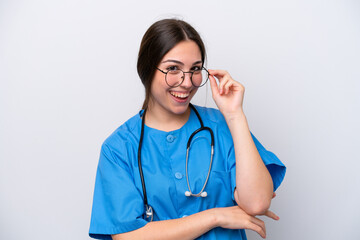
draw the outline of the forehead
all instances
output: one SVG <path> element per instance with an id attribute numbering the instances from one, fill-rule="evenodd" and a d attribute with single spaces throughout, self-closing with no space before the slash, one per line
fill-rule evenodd
<path id="1" fill-rule="evenodd" d="M 174 46 L 163 58 L 161 62 L 165 61 L 170 59 L 180 61 L 184 63 L 192 63 L 197 61 L 201 61 L 201 54 L 199 46 L 193 41 L 189 40 L 190 41 L 183 41 Z"/>

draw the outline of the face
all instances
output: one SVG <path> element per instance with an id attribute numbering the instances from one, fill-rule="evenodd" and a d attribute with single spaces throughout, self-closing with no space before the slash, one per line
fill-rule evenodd
<path id="1" fill-rule="evenodd" d="M 185 78 L 181 85 L 174 87 L 168 86 L 165 80 L 165 74 L 158 70 L 156 70 L 151 87 L 151 95 L 149 104 L 150 110 L 158 113 L 169 114 L 184 114 L 188 108 L 190 101 L 198 89 L 193 86 L 190 77 L 191 77 L 191 73 L 185 73 Z M 198 69 L 202 67 L 201 53 L 197 44 L 193 41 L 189 40 L 190 41 L 183 41 L 174 46 L 163 58 L 158 66 L 158 68 L 165 72 L 172 70 L 180 69 L 186 72 Z"/>

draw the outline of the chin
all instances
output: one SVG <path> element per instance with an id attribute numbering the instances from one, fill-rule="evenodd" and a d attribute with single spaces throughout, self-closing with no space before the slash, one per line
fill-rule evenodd
<path id="1" fill-rule="evenodd" d="M 184 104 L 176 106 L 171 106 L 170 111 L 177 115 L 181 115 L 186 113 L 189 107 L 189 103 L 185 103 L 187 104 Z"/>

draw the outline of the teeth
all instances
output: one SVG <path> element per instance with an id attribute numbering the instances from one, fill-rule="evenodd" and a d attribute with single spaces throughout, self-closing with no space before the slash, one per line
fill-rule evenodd
<path id="1" fill-rule="evenodd" d="M 189 96 L 189 93 L 184 93 L 174 92 L 170 92 L 170 94 L 176 97 L 181 98 L 185 98 Z"/>

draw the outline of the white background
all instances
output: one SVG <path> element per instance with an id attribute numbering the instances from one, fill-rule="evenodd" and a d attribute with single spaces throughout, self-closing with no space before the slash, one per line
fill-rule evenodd
<path id="1" fill-rule="evenodd" d="M 79 0 L 45 1 L 0 0 L 0 239 L 8 240 L 63 239 L 89 239 L 88 233 L 95 176 L 101 142 L 116 128 L 139 111 L 145 93 L 136 72 L 136 59 L 141 38 L 145 31 L 154 21 L 167 17 L 179 17 L 191 23 L 202 35 L 208 50 L 208 67 L 228 70 L 234 78 L 246 86 L 245 111 L 252 131 L 268 149 L 274 152 L 287 166 L 287 174 L 271 207 L 282 219 L 278 222 L 266 220 L 268 239 L 284 240 L 323 239 L 360 239 L 359 221 L 360 185 L 359 171 L 360 69 L 360 2 L 355 0 L 321 1 L 317 0 L 293 1 L 280 0 L 268 1 L 142 1 L 83 1 Z M 209 89 L 204 88 L 197 94 L 194 104 L 214 106 Z M 261 239 L 255 233 L 248 231 L 248 239 Z"/>

